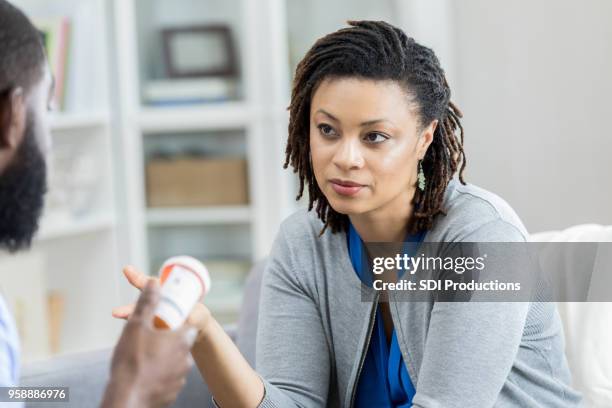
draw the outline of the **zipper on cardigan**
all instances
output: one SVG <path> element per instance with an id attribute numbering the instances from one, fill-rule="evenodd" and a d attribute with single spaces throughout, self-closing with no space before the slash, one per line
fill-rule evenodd
<path id="1" fill-rule="evenodd" d="M 368 334 L 366 340 L 364 349 L 362 351 L 356 377 L 351 394 L 351 397 L 349 407 L 353 408 L 356 391 L 360 377 L 361 371 L 363 367 L 369 346 L 371 338 L 376 315 L 376 311 L 378 307 L 378 303 L 379 293 L 376 293 L 375 297 L 373 301 L 374 306 L 371 311 L 368 330 Z"/>

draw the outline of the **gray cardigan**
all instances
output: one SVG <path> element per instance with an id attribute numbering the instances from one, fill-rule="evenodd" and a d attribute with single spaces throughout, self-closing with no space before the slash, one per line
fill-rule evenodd
<path id="1" fill-rule="evenodd" d="M 355 390 L 373 324 L 375 292 L 361 284 L 353 269 L 348 253 L 345 234 L 327 232 L 319 238 L 322 224 L 315 213 L 301 210 L 283 222 L 274 244 L 263 278 L 256 352 L 257 370 L 265 384 L 265 396 L 260 406 L 277 408 L 318 407 L 351 407 L 354 402 Z M 403 358 L 416 391 L 412 407 L 434 408 L 497 407 L 580 407 L 580 395 L 570 387 L 571 378 L 565 357 L 562 325 L 554 303 L 392 302 L 390 309 Z M 437 217 L 434 227 L 425 237 L 425 242 L 514 242 L 527 240 L 527 232 L 512 208 L 497 196 L 477 187 L 452 181 L 447 188 L 444 207 L 448 215 Z"/>

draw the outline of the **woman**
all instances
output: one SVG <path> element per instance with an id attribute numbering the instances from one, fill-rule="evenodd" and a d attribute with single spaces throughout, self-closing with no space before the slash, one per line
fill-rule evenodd
<path id="1" fill-rule="evenodd" d="M 465 164 L 460 112 L 450 100 L 450 90 L 435 54 L 406 36 L 401 30 L 384 22 L 362 21 L 319 39 L 298 66 L 292 94 L 285 168 L 290 163 L 300 178 L 300 194 L 307 185 L 310 202 L 308 211 L 300 211 L 283 222 L 266 266 L 262 289 L 257 344 L 257 374 L 249 365 L 204 306 L 199 305 L 189 319 L 200 330 L 192 354 L 219 407 L 491 407 L 565 407 L 578 405 L 579 395 L 569 387 L 570 377 L 563 353 L 563 335 L 559 318 L 553 303 L 380 302 L 377 292 L 363 284 L 358 252 L 362 242 L 403 242 L 406 238 L 429 242 L 526 242 L 527 232 L 512 209 L 499 197 L 462 181 Z M 134 286 L 141 287 L 147 278 L 132 270 L 125 273 Z M 118 316 L 127 316 L 129 309 L 116 311 Z M 459 169 L 458 181 L 452 178 Z"/>

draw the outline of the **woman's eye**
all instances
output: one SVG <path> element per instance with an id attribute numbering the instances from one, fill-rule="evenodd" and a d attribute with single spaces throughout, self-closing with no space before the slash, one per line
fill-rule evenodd
<path id="1" fill-rule="evenodd" d="M 318 128 L 321 134 L 322 134 L 325 136 L 331 136 L 335 135 L 335 133 L 334 129 L 330 126 L 326 124 L 322 124 L 318 126 Z"/>
<path id="2" fill-rule="evenodd" d="M 382 133 L 372 132 L 373 133 L 368 133 L 364 138 L 366 142 L 377 144 L 375 143 L 380 143 L 388 139 L 388 137 Z"/>

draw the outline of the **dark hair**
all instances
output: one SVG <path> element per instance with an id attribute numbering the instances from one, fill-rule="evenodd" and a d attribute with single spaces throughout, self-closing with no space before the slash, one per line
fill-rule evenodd
<path id="1" fill-rule="evenodd" d="M 45 54 L 40 33 L 20 10 L 4 0 L 0 0 L 0 96 L 17 87 L 22 87 L 26 92 L 42 77 L 45 58 Z"/>
<path id="2" fill-rule="evenodd" d="M 4 170 L 0 178 L 0 251 L 5 250 L 12 252 L 27 248 L 31 245 L 32 239 L 38 228 L 38 224 L 44 204 L 44 196 L 47 189 L 47 183 L 45 159 L 38 145 L 36 137 L 36 128 L 33 115 L 27 115 L 24 138 L 17 149 L 14 159 Z"/>
<path id="3" fill-rule="evenodd" d="M 376 80 L 391 80 L 399 82 L 417 107 L 420 127 L 424 128 L 434 120 L 439 120 L 431 143 L 422 162 L 423 169 L 427 181 L 425 191 L 417 189 L 413 199 L 414 211 L 408 230 L 412 233 L 431 229 L 436 215 L 445 213 L 442 207 L 446 187 L 461 165 L 458 178 L 464 185 L 463 174 L 466 163 L 463 147 L 464 133 L 459 119 L 463 114 L 450 100 L 451 92 L 437 58 L 432 50 L 417 43 L 400 29 L 382 21 L 348 21 L 349 26 L 320 38 L 306 54 L 297 67 L 294 79 L 290 107 L 289 131 L 284 168 L 291 164 L 300 181 L 300 186 L 296 200 L 301 199 L 307 182 L 309 197 L 309 211 L 316 205 L 317 214 L 324 224 L 321 235 L 329 226 L 333 233 L 348 230 L 348 217 L 333 210 L 317 184 L 310 161 L 309 133 L 311 100 L 317 87 L 325 78 L 354 77 Z M 454 133 L 460 129 L 460 139 Z"/>

